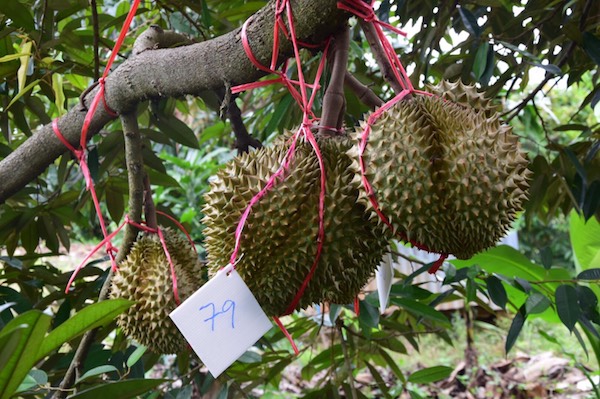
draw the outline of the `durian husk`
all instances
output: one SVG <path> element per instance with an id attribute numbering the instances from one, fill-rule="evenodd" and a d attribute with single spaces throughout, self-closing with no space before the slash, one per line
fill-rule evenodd
<path id="1" fill-rule="evenodd" d="M 320 189 L 320 168 L 314 151 L 308 142 L 299 142 L 292 163 L 284 178 L 267 192 L 252 208 L 243 231 L 239 255 L 243 254 L 236 268 L 267 314 L 273 317 L 284 314 L 307 276 L 316 256 L 318 228 L 318 204 Z M 358 190 L 350 184 L 353 176 L 349 169 L 350 161 L 346 153 L 352 143 L 345 137 L 317 138 L 326 169 L 325 224 L 325 235 L 321 257 L 314 274 L 295 309 L 301 309 L 318 302 L 350 303 L 373 273 L 382 258 L 387 241 L 382 228 L 369 221 L 363 205 L 357 204 Z M 278 140 L 277 144 L 236 158 L 217 174 L 205 199 L 204 215 L 206 246 L 210 269 L 214 272 L 228 263 L 234 247 L 235 230 L 242 214 L 250 201 L 266 184 L 271 175 L 278 170 L 289 147 L 285 140 Z"/>
<path id="2" fill-rule="evenodd" d="M 395 234 L 403 234 L 414 243 L 423 245 L 433 252 L 453 255 L 460 259 L 466 259 L 479 252 L 494 245 L 507 231 L 526 201 L 529 175 L 527 160 L 509 126 L 502 123 L 490 102 L 476 92 L 474 88 L 459 84 L 444 83 L 433 90 L 436 96 L 417 95 L 399 102 L 385 112 L 373 123 L 363 157 L 366 165 L 366 176 L 372 187 L 380 209 L 390 221 Z M 369 208 L 372 219 L 380 220 L 363 187 L 359 163 L 358 148 L 363 130 L 367 126 L 364 121 L 353 135 L 355 144 L 348 153 L 353 160 L 352 167 L 356 175 L 353 184 L 361 189 L 359 201 Z"/>
<path id="3" fill-rule="evenodd" d="M 170 354 L 183 352 L 187 347 L 187 343 L 169 316 L 169 313 L 177 307 L 174 294 L 170 266 L 158 236 L 154 234 L 148 234 L 140 237 L 134 244 L 127 258 L 119 264 L 118 272 L 113 276 L 110 297 L 127 299 L 137 302 L 119 317 L 117 322 L 125 334 L 146 346 L 155 353 Z M 170 228 L 162 230 L 174 266 L 179 297 L 182 302 L 202 286 L 207 279 L 207 269 L 200 264 L 198 257 L 188 240 Z"/>

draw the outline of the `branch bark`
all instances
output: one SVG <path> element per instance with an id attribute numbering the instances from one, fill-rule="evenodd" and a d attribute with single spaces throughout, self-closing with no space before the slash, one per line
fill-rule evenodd
<path id="1" fill-rule="evenodd" d="M 240 28 L 211 40 L 182 47 L 145 51 L 125 61 L 108 76 L 105 87 L 107 105 L 120 114 L 134 110 L 137 104 L 149 98 L 162 97 L 179 97 L 185 95 L 197 95 L 205 90 L 213 90 L 221 87 L 225 81 L 235 85 L 255 81 L 266 74 L 254 66 L 248 59 L 244 51 L 240 36 Z M 55 136 L 50 124 L 42 127 L 10 155 L 0 162 L 0 205 L 38 176 L 59 156 L 65 152 L 65 147 Z M 293 4 L 297 37 L 304 42 L 316 44 L 345 26 L 349 14 L 338 9 L 335 0 L 295 0 Z M 271 56 L 273 37 L 274 6 L 272 2 L 252 16 L 247 28 L 248 39 L 254 55 L 261 63 L 268 64 Z M 85 113 L 80 107 L 74 107 L 57 122 L 64 137 L 74 145 L 78 143 Z M 88 134 L 90 138 L 113 118 L 100 106 L 92 119 Z M 281 61 L 292 54 L 291 43 L 281 34 L 280 41 Z M 83 98 L 84 105 L 89 105 L 99 88 L 95 88 Z"/>
<path id="2" fill-rule="evenodd" d="M 144 189 L 143 184 L 143 178 L 145 174 L 143 167 L 142 150 L 143 145 L 137 122 L 137 115 L 133 112 L 121 115 L 124 137 L 126 161 L 128 171 L 129 193 L 129 208 L 128 215 L 131 220 L 137 223 L 141 222 Z M 61 399 L 65 398 L 74 384 L 77 376 L 81 371 L 83 364 L 96 335 L 98 327 L 85 333 L 65 374 L 57 391 L 53 394 L 53 399 Z M 125 259 L 137 237 L 138 229 L 130 224 L 126 224 L 124 237 L 115 262 L 120 263 Z M 114 270 L 110 269 L 99 294 L 98 303 L 108 298 Z"/>
<path id="3" fill-rule="evenodd" d="M 331 62 L 331 77 L 323 99 L 323 110 L 320 123 L 321 125 L 320 133 L 324 135 L 333 133 L 331 131 L 332 128 L 339 130 L 342 126 L 345 108 L 344 83 L 345 74 L 347 67 L 350 38 L 349 28 L 347 26 L 345 29 L 336 33 L 334 37 L 334 49 L 329 59 Z"/>

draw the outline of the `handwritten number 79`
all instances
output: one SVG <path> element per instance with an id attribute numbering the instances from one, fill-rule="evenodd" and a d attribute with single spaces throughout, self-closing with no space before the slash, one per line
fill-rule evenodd
<path id="1" fill-rule="evenodd" d="M 231 300 L 226 300 L 221 307 L 221 311 L 217 311 L 214 303 L 208 303 L 200 308 L 199 310 L 202 311 L 205 309 L 210 309 L 213 314 L 202 321 L 207 322 L 211 322 L 211 331 L 214 331 L 215 327 L 215 319 L 219 316 L 224 315 L 230 312 L 231 322 L 231 328 L 234 329 L 235 327 L 234 321 L 235 313 L 235 302 Z"/>

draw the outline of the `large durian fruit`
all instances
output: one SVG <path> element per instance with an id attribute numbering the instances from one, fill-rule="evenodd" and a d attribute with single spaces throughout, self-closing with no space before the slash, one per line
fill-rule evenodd
<path id="1" fill-rule="evenodd" d="M 476 253 L 494 245 L 505 234 L 526 200 L 528 187 L 528 163 L 511 128 L 502 122 L 490 101 L 472 87 L 457 83 L 444 82 L 431 89 L 432 96 L 414 95 L 399 102 L 383 113 L 373 124 L 363 156 L 366 166 L 366 176 L 371 185 L 380 210 L 390 221 L 395 234 L 425 247 L 432 252 L 453 255 L 460 259 L 469 258 Z M 371 219 L 379 219 L 363 187 L 359 163 L 359 142 L 367 122 L 363 122 L 360 129 L 353 133 L 355 144 L 349 152 L 353 162 L 352 167 L 356 174 L 353 183 L 361 188 L 360 202 L 370 208 Z"/>
<path id="2" fill-rule="evenodd" d="M 318 204 L 320 189 L 320 170 L 316 155 L 310 144 L 300 139 L 287 174 L 253 206 L 241 236 L 240 260 L 236 268 L 266 313 L 271 316 L 278 316 L 285 313 L 309 272 L 316 256 L 318 228 Z M 322 254 L 313 276 L 295 309 L 301 309 L 318 302 L 350 303 L 372 274 L 382 258 L 387 242 L 382 229 L 369 221 L 363 205 L 357 203 L 358 191 L 351 183 L 353 175 L 349 168 L 351 160 L 345 155 L 351 144 L 348 137 L 317 137 L 326 169 L 325 234 Z M 209 267 L 214 273 L 228 263 L 234 247 L 235 231 L 241 216 L 250 201 L 266 184 L 272 174 L 278 170 L 289 147 L 285 140 L 280 140 L 272 146 L 239 156 L 226 165 L 211 183 L 211 190 L 205 197 L 204 218 Z"/>
<path id="3" fill-rule="evenodd" d="M 154 352 L 166 354 L 179 353 L 187 348 L 187 343 L 169 316 L 169 313 L 177 307 L 174 295 L 170 266 L 157 233 L 140 236 L 134 244 L 127 258 L 119 264 L 118 272 L 113 276 L 110 298 L 123 298 L 137 302 L 119 317 L 117 323 L 129 337 L 133 338 Z M 162 230 L 166 244 L 174 266 L 179 297 L 182 302 L 202 286 L 207 279 L 207 270 L 200 263 L 196 254 L 188 240 L 170 228 Z"/>

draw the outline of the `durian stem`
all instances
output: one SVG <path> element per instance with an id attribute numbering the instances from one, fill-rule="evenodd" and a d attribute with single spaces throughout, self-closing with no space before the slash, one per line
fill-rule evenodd
<path id="1" fill-rule="evenodd" d="M 126 160 L 128 172 L 129 192 L 129 208 L 128 217 L 132 221 L 140 224 L 142 212 L 144 187 L 143 182 L 145 174 L 143 167 L 142 150 L 143 146 L 137 123 L 137 117 L 135 113 L 121 115 L 121 121 L 123 126 Z M 53 399 L 64 399 L 73 387 L 77 375 L 80 373 L 90 348 L 94 341 L 97 329 L 94 329 L 85 333 L 82 339 L 57 391 L 53 394 Z M 137 237 L 137 228 L 127 223 L 125 227 L 124 237 L 116 259 L 117 264 L 123 261 L 128 254 Z M 108 298 L 113 274 L 112 268 L 110 268 L 99 294 L 98 303 Z"/>
<path id="2" fill-rule="evenodd" d="M 356 77 L 346 70 L 345 73 L 345 85 L 353 91 L 357 96 L 360 101 L 372 109 L 383 105 L 384 101 L 380 98 L 366 85 L 359 81 Z"/>
<path id="3" fill-rule="evenodd" d="M 338 130 L 342 127 L 345 107 L 344 84 L 347 67 L 350 37 L 349 29 L 346 25 L 345 29 L 341 30 L 334 35 L 334 50 L 330 57 L 331 63 L 331 77 L 323 99 L 323 110 L 321 118 L 321 126 L 324 126 L 320 130 L 320 134 L 331 134 L 331 128 Z"/>
<path id="4" fill-rule="evenodd" d="M 380 42 L 375 29 L 373 23 L 365 21 L 361 19 L 359 22 L 373 53 L 375 59 L 381 70 L 383 78 L 389 83 L 396 94 L 400 93 L 403 89 L 401 82 L 396 80 L 393 70 L 394 66 L 390 63 Z"/>

